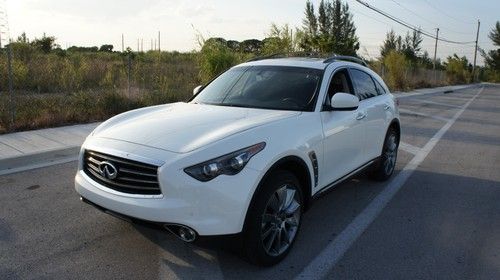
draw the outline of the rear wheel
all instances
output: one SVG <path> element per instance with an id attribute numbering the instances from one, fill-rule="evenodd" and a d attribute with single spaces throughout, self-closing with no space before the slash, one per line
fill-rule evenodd
<path id="1" fill-rule="evenodd" d="M 399 136 L 396 131 L 396 130 L 391 128 L 388 132 L 385 139 L 382 153 L 379 159 L 375 165 L 372 174 L 375 179 L 382 181 L 384 181 L 390 178 L 394 171 L 397 159 L 398 148 L 399 144 Z"/>
<path id="2" fill-rule="evenodd" d="M 272 265 L 282 260 L 289 252 L 295 240 L 300 228 L 303 206 L 303 197 L 298 179 L 291 173 L 287 171 L 278 171 L 272 175 L 264 184 L 256 196 L 252 206 L 249 210 L 246 229 L 244 234 L 245 240 L 244 248 L 250 261 L 256 264 L 267 266 Z"/>

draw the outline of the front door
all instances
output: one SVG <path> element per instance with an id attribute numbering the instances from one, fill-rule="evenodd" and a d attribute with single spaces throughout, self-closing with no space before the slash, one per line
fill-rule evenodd
<path id="1" fill-rule="evenodd" d="M 321 117 L 323 128 L 323 141 L 324 151 L 323 168 L 320 168 L 320 186 L 324 186 L 341 178 L 357 168 L 363 163 L 364 145 L 365 133 L 363 124 L 365 120 L 360 117 L 361 111 L 360 109 L 349 111 L 338 111 L 322 110 Z M 329 105 L 329 101 L 333 95 L 339 92 L 354 94 L 352 84 L 347 69 L 341 69 L 334 73 L 329 83 L 328 92 L 326 103 Z"/>

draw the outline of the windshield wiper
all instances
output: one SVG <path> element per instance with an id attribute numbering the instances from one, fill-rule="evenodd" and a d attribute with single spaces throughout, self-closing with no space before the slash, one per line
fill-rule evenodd
<path id="1" fill-rule="evenodd" d="M 221 103 L 218 105 L 225 106 L 233 107 L 250 108 L 259 108 L 259 107 L 243 104 L 237 104 L 225 103 Z"/>

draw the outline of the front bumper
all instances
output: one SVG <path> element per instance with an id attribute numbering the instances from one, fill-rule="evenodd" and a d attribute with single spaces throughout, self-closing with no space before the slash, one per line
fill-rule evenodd
<path id="1" fill-rule="evenodd" d="M 97 205 L 120 214 L 152 222 L 186 225 L 193 229 L 200 235 L 221 235 L 238 233 L 242 230 L 250 201 L 262 173 L 247 167 L 235 176 L 222 175 L 209 182 L 200 182 L 190 177 L 181 170 L 164 165 L 159 170 L 159 178 L 162 195 L 153 197 L 132 197 L 126 194 L 122 194 L 104 187 L 93 180 L 80 169 L 77 173 L 75 179 L 75 189 L 82 197 Z"/>

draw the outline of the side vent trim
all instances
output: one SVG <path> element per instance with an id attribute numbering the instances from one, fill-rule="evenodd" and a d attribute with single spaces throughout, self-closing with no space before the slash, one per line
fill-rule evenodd
<path id="1" fill-rule="evenodd" d="M 312 151 L 309 153 L 309 157 L 311 161 L 313 167 L 314 175 L 314 187 L 317 187 L 318 185 L 318 164 L 317 157 L 314 151 Z"/>

